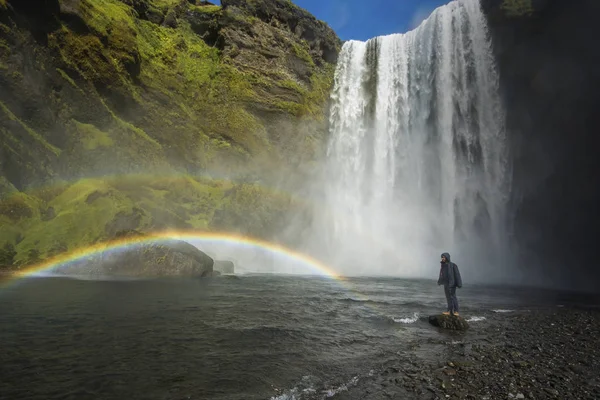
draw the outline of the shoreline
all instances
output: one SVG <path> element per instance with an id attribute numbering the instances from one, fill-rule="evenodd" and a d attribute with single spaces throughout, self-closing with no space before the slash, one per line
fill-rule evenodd
<path id="1" fill-rule="evenodd" d="M 432 330 L 442 334 L 444 338 L 418 337 L 409 343 L 410 350 L 399 352 L 395 358 L 384 360 L 378 373 L 340 395 L 339 399 L 367 399 L 371 400 L 391 398 L 424 399 L 561 399 L 565 398 L 600 399 L 600 378 L 596 372 L 600 367 L 600 310 L 569 307 L 560 308 L 505 313 L 481 322 L 471 323 L 469 330 L 463 333 L 443 331 L 432 326 Z"/>

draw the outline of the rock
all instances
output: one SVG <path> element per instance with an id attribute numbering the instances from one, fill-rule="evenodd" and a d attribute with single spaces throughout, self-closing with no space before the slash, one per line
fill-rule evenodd
<path id="1" fill-rule="evenodd" d="M 429 316 L 429 323 L 437 327 L 450 330 L 464 331 L 468 329 L 469 325 L 465 319 L 460 316 L 445 315 L 441 314 L 442 315 Z"/>
<path id="2" fill-rule="evenodd" d="M 226 260 L 215 260 L 214 262 L 213 269 L 215 272 L 219 272 L 221 274 L 234 274 L 234 264 L 232 261 Z"/>
<path id="3" fill-rule="evenodd" d="M 518 368 L 524 368 L 528 366 L 528 363 L 524 361 L 517 361 L 513 363 L 514 366 Z"/>
<path id="4" fill-rule="evenodd" d="M 98 255 L 84 259 L 79 262 L 60 268 L 55 272 L 67 275 L 128 277 L 147 278 L 174 276 L 205 277 L 213 276 L 213 259 L 189 243 L 178 240 L 151 240 L 127 249 L 124 253 L 116 252 L 112 249 L 108 248 Z"/>
<path id="5" fill-rule="evenodd" d="M 450 369 L 444 369 L 444 373 L 449 376 L 453 376 L 456 375 L 456 370 L 454 369 L 448 368 Z"/>
<path id="6" fill-rule="evenodd" d="M 69 181 L 95 176 L 205 169 L 234 176 L 252 169 L 271 174 L 278 180 L 282 167 L 308 169 L 309 161 L 315 161 L 327 136 L 326 116 L 335 63 L 341 42 L 330 27 L 287 0 L 223 1 L 223 7 L 200 0 L 187 1 L 121 0 L 114 3 L 72 0 L 0 0 L 0 36 L 0 150 L 0 196 L 63 178 Z M 148 197 L 146 193 L 136 193 L 136 197 Z M 183 116 L 179 112 L 181 107 L 188 110 Z"/>
<path id="7" fill-rule="evenodd" d="M 287 0 L 257 0 L 250 2 L 243 0 L 222 0 L 223 9 L 227 10 L 235 7 L 248 14 L 256 16 L 262 21 L 272 25 L 278 25 L 286 28 L 293 33 L 298 39 L 306 41 L 309 45 L 310 51 L 326 62 L 334 64 L 337 60 L 338 49 L 341 43 L 332 30 L 323 22 L 318 20 L 311 14 Z"/>
<path id="8" fill-rule="evenodd" d="M 514 265 L 527 265 L 527 279 L 539 279 L 534 277 L 549 277 L 548 264 L 560 265 L 566 262 L 573 266 L 569 271 L 570 286 L 574 288 L 577 282 L 585 287 L 596 288 L 600 282 L 600 275 L 588 273 L 587 260 L 595 256 L 595 247 L 587 242 L 586 238 L 598 237 L 599 224 L 589 223 L 589 205 L 600 202 L 600 192 L 597 185 L 589 186 L 585 183 L 597 178 L 597 169 L 588 167 L 596 164 L 599 141 L 600 119 L 596 117 L 599 101 L 597 88 L 600 82 L 597 57 L 584 50 L 596 46 L 599 26 L 593 22 L 600 11 L 600 2 L 594 1 L 526 0 L 482 0 L 481 4 L 489 22 L 489 33 L 494 44 L 501 89 L 505 96 L 507 139 L 515 156 L 512 160 L 514 175 L 511 196 L 515 196 L 514 222 L 515 242 L 528 249 L 527 254 L 534 257 L 536 268 L 531 258 L 525 256 Z M 507 11 L 511 8 L 534 11 L 516 15 Z M 571 210 L 567 219 L 562 217 L 566 209 Z M 548 206 L 539 208 L 540 201 Z M 561 246 L 568 241 L 572 246 Z M 560 279 L 558 274 L 549 279 Z M 555 146 L 563 141 L 565 146 Z M 546 167 L 529 168 L 534 165 Z M 578 196 L 571 196 L 577 190 Z"/>

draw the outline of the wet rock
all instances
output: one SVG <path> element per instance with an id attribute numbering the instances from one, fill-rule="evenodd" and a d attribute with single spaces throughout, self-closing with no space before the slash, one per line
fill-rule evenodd
<path id="1" fill-rule="evenodd" d="M 449 368 L 444 370 L 444 373 L 449 376 L 453 376 L 457 373 L 455 369 L 454 369 Z"/>
<path id="2" fill-rule="evenodd" d="M 147 278 L 178 276 L 183 277 L 213 277 L 213 259 L 189 243 L 178 240 L 144 240 L 140 237 L 140 245 L 130 246 L 123 252 L 115 252 L 108 248 L 96 255 L 82 259 L 80 262 L 73 263 L 56 270 L 56 273 L 90 277 L 95 277 L 99 276 Z"/>
<path id="3" fill-rule="evenodd" d="M 434 326 L 449 330 L 466 331 L 469 327 L 469 325 L 465 319 L 460 316 L 448 315 L 442 315 L 429 316 L 429 323 Z"/>

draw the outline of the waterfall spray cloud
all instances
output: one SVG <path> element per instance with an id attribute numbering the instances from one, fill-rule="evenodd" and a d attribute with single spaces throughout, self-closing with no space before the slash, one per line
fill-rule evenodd
<path id="1" fill-rule="evenodd" d="M 435 272 L 437 257 L 441 251 L 451 250 L 458 260 L 464 260 L 466 272 L 472 266 L 493 260 L 500 261 L 506 252 L 506 204 L 510 187 L 510 174 L 504 124 L 504 113 L 498 93 L 498 80 L 484 16 L 477 0 L 460 0 L 437 9 L 420 26 L 411 32 L 374 38 L 366 42 L 352 41 L 344 43 L 336 72 L 330 119 L 330 140 L 327 151 L 325 205 L 312 246 L 317 255 L 348 274 L 426 276 Z M 374 245 L 361 239 L 366 235 L 376 238 Z"/>

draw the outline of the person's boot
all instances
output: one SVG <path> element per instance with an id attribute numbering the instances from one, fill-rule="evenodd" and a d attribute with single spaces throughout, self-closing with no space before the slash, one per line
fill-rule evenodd
<path id="1" fill-rule="evenodd" d="M 444 312 L 443 311 L 442 315 L 450 315 L 450 312 L 448 311 Z"/>
<path id="2" fill-rule="evenodd" d="M 454 312 L 453 315 L 455 316 L 459 316 L 459 312 Z"/>

